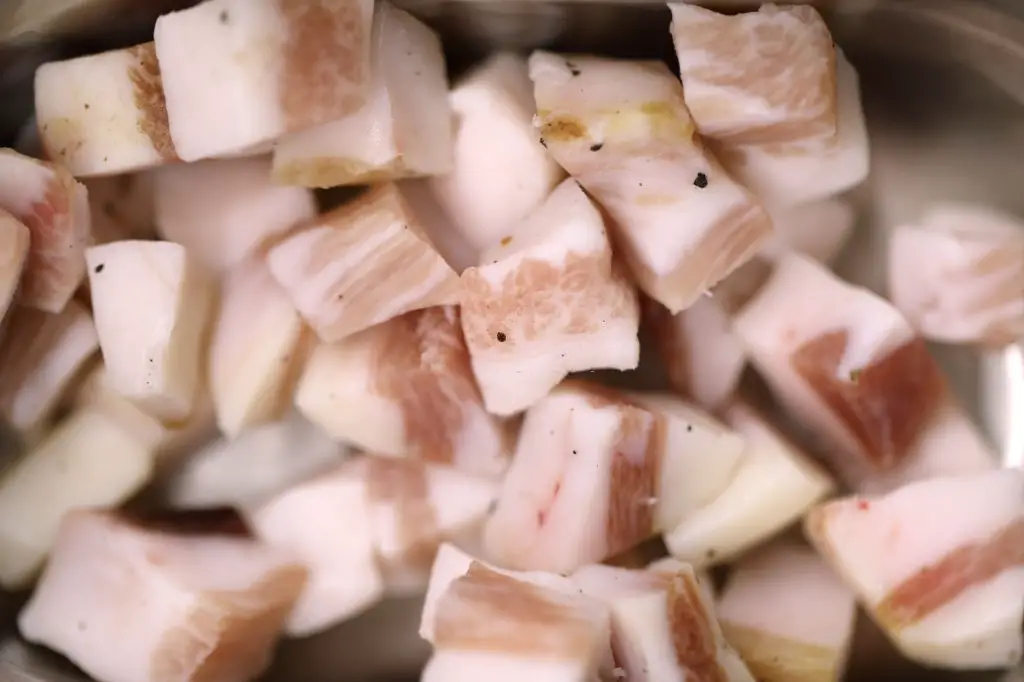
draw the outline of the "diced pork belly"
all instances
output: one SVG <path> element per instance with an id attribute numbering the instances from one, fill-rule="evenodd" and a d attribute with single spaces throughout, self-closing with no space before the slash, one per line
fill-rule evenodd
<path id="1" fill-rule="evenodd" d="M 809 509 L 833 490 L 834 484 L 828 475 L 793 443 L 773 427 L 764 416 L 748 405 L 736 402 L 725 411 L 726 423 L 746 439 L 746 448 L 739 469 L 726 488 L 707 505 L 682 518 L 682 522 L 664 534 L 666 546 L 674 556 L 698 565 L 708 565 L 729 560 L 795 522 Z"/>
<path id="2" fill-rule="evenodd" d="M 317 427 L 295 413 L 282 420 L 247 430 L 234 439 L 221 438 L 207 445 L 189 457 L 181 467 L 175 470 L 161 486 L 168 504 L 177 509 L 205 509 L 221 507 L 247 508 L 257 506 L 271 497 L 340 463 L 347 449 L 332 440 Z"/>
<path id="3" fill-rule="evenodd" d="M 943 409 L 955 409 L 944 375 L 922 341 L 893 306 L 867 290 L 842 282 L 822 266 L 800 256 L 790 254 L 779 257 L 764 287 L 734 316 L 734 331 L 784 407 L 827 442 L 824 451 L 833 470 L 850 486 L 864 486 L 872 477 L 910 465 L 909 461 L 922 456 L 920 444 L 930 428 L 940 428 Z M 973 453 L 949 453 L 945 459 L 956 468 L 946 473 L 977 470 L 979 458 Z M 960 458 L 959 465 L 948 460 Z"/>
<path id="4" fill-rule="evenodd" d="M 704 297 L 698 300 L 686 310 L 674 315 L 658 303 L 650 300 L 644 301 L 644 325 L 651 334 L 661 360 L 665 366 L 672 389 L 690 397 L 703 407 L 714 410 L 722 406 L 735 392 L 747 362 L 746 352 L 732 333 L 730 319 L 713 299 Z"/>
<path id="5" fill-rule="evenodd" d="M 479 564 L 490 570 L 498 572 L 516 579 L 567 594 L 579 594 L 579 587 L 567 577 L 554 573 L 543 571 L 517 571 L 504 569 L 490 564 L 460 549 L 450 542 L 444 542 L 438 548 L 431 571 L 422 609 L 419 634 L 426 641 L 434 644 L 437 609 L 442 597 L 455 580 L 466 575 L 472 565 Z"/>
<path id="6" fill-rule="evenodd" d="M 484 541 L 488 556 L 503 566 L 516 569 L 567 572 L 588 563 L 600 562 L 678 524 L 691 511 L 705 505 L 722 492 L 735 473 L 743 453 L 744 440 L 708 416 L 675 397 L 623 395 L 596 386 L 568 384 L 558 388 L 527 412 L 518 446 L 495 509 L 485 528 Z"/>
<path id="7" fill-rule="evenodd" d="M 615 665 L 630 682 L 656 682 L 662 680 L 694 680 L 722 682 L 753 682 L 753 678 L 738 655 L 728 647 L 716 618 L 714 605 L 691 567 L 685 564 L 670 567 L 664 566 L 655 571 L 625 569 L 596 565 L 583 567 L 570 576 L 584 594 L 600 600 L 610 607 L 612 628 L 611 644 Z"/>
<path id="8" fill-rule="evenodd" d="M 495 483 L 446 468 L 415 461 L 373 456 L 350 460 L 334 471 L 286 491 L 250 513 L 250 521 L 257 535 L 266 542 L 296 552 L 309 567 L 311 580 L 290 619 L 287 631 L 296 635 L 310 634 L 353 616 L 376 602 L 384 593 L 385 586 L 398 591 L 424 588 L 439 544 L 446 538 L 454 538 L 480 525 L 496 493 Z"/>
<path id="9" fill-rule="evenodd" d="M 607 650 L 610 629 L 608 609 L 594 599 L 578 594 L 568 594 L 519 580 L 474 562 L 465 575 L 453 581 L 438 603 L 436 615 L 435 650 L 422 675 L 423 682 L 485 679 L 500 682 L 528 679 L 546 682 L 589 682 L 594 679 Z"/>
<path id="10" fill-rule="evenodd" d="M 8 149 L 0 149 L 0 208 L 29 228 L 30 245 L 18 291 L 18 301 L 24 305 L 52 313 L 60 312 L 69 300 L 85 275 L 84 251 L 90 235 L 90 218 L 87 189 L 61 167 L 24 156 Z"/>
<path id="11" fill-rule="evenodd" d="M 14 299 L 28 256 L 30 245 L 30 231 L 24 224 L 9 213 L 0 208 L 0 320 L 2 320 Z"/>
<path id="12" fill-rule="evenodd" d="M 194 452 L 197 448 L 218 435 L 213 405 L 208 391 L 200 387 L 195 398 L 191 415 L 183 422 L 167 424 L 145 411 L 136 404 L 111 387 L 108 372 L 101 361 L 87 373 L 80 385 L 76 387 L 71 402 L 73 408 L 97 412 L 116 422 L 121 428 L 152 449 L 156 454 L 158 461 L 176 462 L 181 454 Z"/>
<path id="13" fill-rule="evenodd" d="M 838 125 L 835 135 L 829 138 L 815 138 L 803 141 L 742 145 L 711 141 L 710 146 L 729 173 L 754 192 L 765 205 L 775 208 L 789 207 L 826 198 L 853 188 L 863 182 L 868 175 L 870 158 L 869 139 L 861 99 L 858 73 L 842 53 L 837 51 L 836 81 L 838 104 Z"/>
<path id="14" fill-rule="evenodd" d="M 439 37 L 427 26 L 406 12 L 382 1 L 376 4 L 371 51 L 371 83 L 367 101 L 361 108 L 337 120 L 286 136 L 275 145 L 273 175 L 276 182 L 311 187 L 328 187 L 376 182 L 384 180 L 444 173 L 452 169 L 452 114 L 448 99 L 448 85 L 445 61 Z"/>
<path id="15" fill-rule="evenodd" d="M 373 0 L 252 0 L 243 4 L 229 0 L 208 0 L 194 7 L 161 16 L 155 26 L 155 46 L 162 77 L 171 136 L 178 155 L 186 161 L 256 150 L 284 134 L 337 119 L 363 106 L 369 91 Z"/>
<path id="16" fill-rule="evenodd" d="M 775 232 L 762 248 L 762 254 L 772 257 L 789 252 L 799 253 L 824 264 L 831 264 L 842 250 L 852 234 L 856 217 L 853 207 L 847 200 L 833 198 L 808 203 L 788 208 L 776 209 L 771 212 Z"/>
<path id="17" fill-rule="evenodd" d="M 294 304 L 322 341 L 330 343 L 410 311 L 459 302 L 459 278 L 434 248 L 408 203 L 394 184 L 377 185 L 352 201 L 312 221 L 307 228 L 285 239 L 270 250 L 267 259 L 272 274 L 289 294 Z"/>
<path id="18" fill-rule="evenodd" d="M 181 245 L 169 242 L 141 241 L 122 241 L 90 248 L 86 253 L 96 328 L 110 384 L 116 390 L 161 420 L 171 422 L 184 421 L 191 413 L 202 374 L 202 356 L 204 334 L 214 297 L 209 280 Z"/>
<path id="19" fill-rule="evenodd" d="M 482 252 L 505 237 L 542 202 L 565 175 L 565 171 L 552 160 L 542 145 L 532 121 L 536 108 L 526 59 L 513 53 L 497 53 L 461 79 L 452 90 L 450 99 L 457 121 L 454 143 L 454 169 L 449 173 L 429 180 L 430 187 L 452 223 L 452 228 L 462 234 L 477 252 Z"/>
<path id="20" fill-rule="evenodd" d="M 51 314 L 28 308 L 15 307 L 7 321 L 0 347 L 0 411 L 8 424 L 21 431 L 30 431 L 43 424 L 57 407 L 64 392 L 89 359 L 95 355 L 99 348 L 96 330 L 90 315 L 78 302 L 70 301 L 60 313 Z"/>
<path id="21" fill-rule="evenodd" d="M 155 237 L 155 173 L 141 172 L 101 178 L 92 178 L 84 182 L 88 191 L 91 219 L 92 244 L 102 244 L 125 239 L 145 239 Z"/>
<path id="22" fill-rule="evenodd" d="M 155 173 L 155 216 L 158 233 L 162 238 L 182 244 L 198 261 L 211 271 L 221 272 L 239 263 L 269 240 L 279 237 L 293 227 L 314 217 L 317 211 L 313 194 L 304 188 L 276 186 L 270 179 L 270 159 L 262 158 L 215 160 L 161 169 Z"/>
<path id="23" fill-rule="evenodd" d="M 483 255 L 482 265 L 462 273 L 462 324 L 473 367 L 488 411 L 505 416 L 524 410 L 544 396 L 570 372 L 604 368 L 623 370 L 635 368 L 639 360 L 639 306 L 635 291 L 615 263 L 600 212 L 572 179 L 564 181 L 514 232 Z"/>
<path id="24" fill-rule="evenodd" d="M 486 411 L 474 378 L 456 307 L 437 307 L 410 312 L 334 344 L 323 344 L 316 348 L 307 363 L 295 396 L 296 407 L 334 437 L 371 452 L 451 465 L 468 472 L 491 476 L 501 475 L 507 466 L 511 448 L 508 426 Z"/>
<path id="25" fill-rule="evenodd" d="M 32 599 L 19 616 L 19 629 L 26 639 L 61 652 L 93 678 L 107 682 L 163 682 L 167 680 L 194 681 L 245 682 L 258 676 L 268 665 L 284 620 L 306 581 L 306 570 L 287 556 L 247 538 L 211 535 L 189 536 L 144 529 L 103 512 L 81 511 L 69 515 L 61 526 L 56 550 Z"/>
<path id="26" fill-rule="evenodd" d="M 838 682 L 842 679 L 853 635 L 856 613 L 855 595 L 811 548 L 793 542 L 777 542 L 741 559 L 734 565 L 717 606 L 718 619 L 728 642 L 740 655 L 759 682 Z"/>
<path id="27" fill-rule="evenodd" d="M 209 381 L 220 430 L 229 437 L 235 437 L 245 429 L 281 418 L 291 402 L 292 392 L 302 367 L 306 329 L 304 322 L 279 284 L 274 280 L 262 259 L 253 258 L 240 263 L 227 273 L 222 281 L 220 301 L 209 350 Z"/>
<path id="28" fill-rule="evenodd" d="M 79 410 L 59 424 L 42 442 L 6 471 L 0 482 L 0 585 L 7 589 L 25 588 L 35 577 L 54 544 L 62 516 L 70 510 L 81 507 L 114 507 L 128 499 L 146 483 L 152 471 L 153 461 L 152 451 L 109 417 L 86 410 Z"/>
<path id="29" fill-rule="evenodd" d="M 943 204 L 932 208 L 919 225 L 906 225 L 898 227 L 891 236 L 889 258 L 889 290 L 894 304 L 926 338 L 946 342 L 1001 346 L 1024 338 L 1024 221 L 982 206 Z"/>
<path id="30" fill-rule="evenodd" d="M 815 8 L 806 5 L 783 7 L 770 3 L 763 4 L 758 12 L 724 15 L 687 3 L 669 2 L 672 17 L 671 30 L 685 92 L 685 101 L 702 136 L 738 144 L 782 143 L 833 136 L 837 130 L 835 49 L 829 30 Z"/>
<path id="31" fill-rule="evenodd" d="M 642 290 L 674 313 L 687 308 L 710 288 L 753 255 L 772 229 L 769 217 L 747 190 L 733 180 L 702 147 L 684 101 L 682 85 L 663 63 L 627 61 L 593 57 L 567 57 L 537 51 L 530 57 L 530 76 L 533 81 L 541 136 L 553 157 L 605 208 L 617 232 L 617 241 Z"/>
<path id="32" fill-rule="evenodd" d="M 949 477 L 914 483 L 886 496 L 873 499 L 852 497 L 824 504 L 809 515 L 805 528 L 812 541 L 858 594 L 861 601 L 905 656 L 924 664 L 958 669 L 1008 667 L 1020 664 L 1024 648 L 1020 626 L 1024 612 L 1024 471 L 1008 469 L 958 477 Z"/>
<path id="33" fill-rule="evenodd" d="M 149 43 L 69 60 L 44 64 L 35 73 L 35 108 L 42 145 L 48 158 L 65 166 L 73 175 L 81 177 L 122 173 L 176 161 L 177 155 L 170 135 L 159 66 L 154 44 Z"/>

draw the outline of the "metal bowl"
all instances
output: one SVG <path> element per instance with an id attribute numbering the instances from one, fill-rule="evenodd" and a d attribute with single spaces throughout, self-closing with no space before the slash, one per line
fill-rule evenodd
<path id="1" fill-rule="evenodd" d="M 887 228 L 900 221 L 916 218 L 927 203 L 940 199 L 979 201 L 1024 216 L 1024 2 L 1018 0 L 834 0 L 820 4 L 837 40 L 859 71 L 872 144 L 872 172 L 867 184 L 852 194 L 860 213 L 857 233 L 838 264 L 840 275 L 883 292 Z M 672 62 L 667 10 L 661 2 L 629 0 L 615 1 L 397 0 L 432 25 L 444 36 L 453 70 L 457 72 L 491 49 L 540 47 L 626 56 L 663 57 Z M 133 12 L 123 11 L 128 0 L 0 0 L 0 62 L 0 140 L 10 141 L 31 111 L 31 73 L 40 61 L 146 40 L 156 11 L 169 7 L 168 0 L 135 2 Z M 376 682 L 414 680 L 429 651 L 416 635 L 417 600 L 390 600 L 367 614 L 316 637 L 284 644 L 267 679 L 294 682 Z M 1021 346 L 982 356 L 968 349 L 938 346 L 934 349 L 960 396 L 999 447 L 1005 466 L 1024 465 L 1024 351 Z M 1020 680 L 1023 671 L 961 674 L 920 669 L 900 659 L 873 626 L 862 617 L 855 642 L 850 681 L 917 680 L 932 682 Z M 60 658 L 19 641 L 12 625 L 17 599 L 9 595 L 0 604 L 0 660 L 0 682 L 85 682 L 85 677 Z M 12 11 L 15 5 L 25 8 L 96 5 L 99 11 L 70 13 L 63 10 L 37 19 Z M 749 8 L 750 2 L 724 0 L 702 3 L 717 8 Z"/>

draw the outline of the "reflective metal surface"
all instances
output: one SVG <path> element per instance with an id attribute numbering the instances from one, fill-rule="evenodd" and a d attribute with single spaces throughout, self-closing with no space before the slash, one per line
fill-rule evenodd
<path id="1" fill-rule="evenodd" d="M 868 183 L 853 194 L 859 210 L 858 232 L 837 266 L 843 276 L 883 292 L 886 232 L 895 222 L 917 218 L 924 206 L 937 199 L 979 201 L 1024 216 L 1024 0 L 834 0 L 820 3 L 837 40 L 859 71 L 872 141 L 872 172 Z M 667 10 L 658 2 L 508 2 L 504 0 L 398 0 L 443 33 L 456 72 L 493 47 L 525 49 L 539 47 L 630 56 L 671 56 Z M 326 682 L 414 680 L 428 649 L 416 638 L 416 602 L 392 601 L 366 615 L 318 637 L 284 644 L 269 679 L 285 682 Z M 939 346 L 935 349 L 961 398 L 999 446 L 1007 466 L 1024 465 L 1024 349 L 1017 347 L 980 357 L 970 350 Z M 22 48 L 0 47 L 0 138 L 10 139 L 23 122 L 32 101 L 27 88 L 35 63 L 50 58 L 148 38 L 136 31 L 148 21 L 143 12 L 72 31 L 79 38 Z M 999 680 L 997 673 L 958 674 L 923 670 L 901 661 L 870 622 L 862 618 L 854 648 L 850 681 L 919 680 L 926 682 Z M 84 679 L 64 662 L 21 643 L 12 635 L 0 644 L 0 682 L 80 682 Z M 0 600 L 0 622 L 10 624 L 14 600 Z M 720 0 L 711 6 L 744 7 L 752 3 Z M 168 5 L 138 0 L 136 8 Z M 0 10 L 0 40 L 7 32 Z"/>

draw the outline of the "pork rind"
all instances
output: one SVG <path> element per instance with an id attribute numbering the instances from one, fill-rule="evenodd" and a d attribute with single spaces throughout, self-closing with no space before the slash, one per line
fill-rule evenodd
<path id="1" fill-rule="evenodd" d="M 566 180 L 510 235 L 484 254 L 481 265 L 462 273 L 462 324 L 472 363 L 487 409 L 497 415 L 510 415 L 528 408 L 571 372 L 602 368 L 625 370 L 635 368 L 639 360 L 639 307 L 635 290 L 615 264 L 601 214 L 574 181 Z"/>
<path id="2" fill-rule="evenodd" d="M 958 669 L 1011 667 L 1020 663 L 1024 649 L 1020 627 L 1024 609 L 1024 472 L 1011 469 L 913 483 L 881 498 L 850 497 L 822 505 L 808 517 L 805 528 L 810 539 L 859 596 L 860 601 L 905 656 L 927 665 Z"/>
<path id="3" fill-rule="evenodd" d="M 684 309 L 753 255 L 771 231 L 771 220 L 750 193 L 734 181 L 699 143 L 679 82 L 662 62 L 638 62 L 592 57 L 563 56 L 537 51 L 530 57 L 530 72 L 538 109 L 537 127 L 551 154 L 608 213 L 617 236 L 616 241 L 642 290 L 674 313 Z"/>
<path id="4" fill-rule="evenodd" d="M 0 207 L 29 229 L 30 244 L 17 295 L 18 303 L 51 313 L 61 312 L 86 274 L 84 252 L 90 236 L 90 215 L 87 190 L 62 167 L 28 157 L 8 149 L 0 149 Z"/>
<path id="5" fill-rule="evenodd" d="M 67 516 L 61 526 L 55 551 L 34 595 L 18 618 L 20 633 L 31 642 L 42 644 L 61 652 L 93 678 L 113 682 L 162 682 L 166 680 L 245 682 L 258 676 L 268 665 L 284 620 L 305 582 L 306 571 L 289 557 L 249 539 L 226 536 L 183 536 L 143 529 L 106 513 L 80 510 Z"/>
<path id="6" fill-rule="evenodd" d="M 334 344 L 318 345 L 307 362 L 295 396 L 295 404 L 304 415 L 334 437 L 368 451 L 455 466 L 470 473 L 491 476 L 501 475 L 507 467 L 512 445 L 508 426 L 487 412 L 473 374 L 457 307 L 437 307 L 405 314 Z"/>
<path id="7" fill-rule="evenodd" d="M 672 529 L 689 513 L 714 499 L 725 489 L 741 463 L 744 440 L 706 414 L 675 397 L 626 395 L 586 384 L 566 384 L 527 411 L 513 463 L 503 483 L 497 505 L 485 528 L 484 543 L 488 556 L 503 566 L 516 569 L 564 572 L 617 555 L 661 531 Z"/>
<path id="8" fill-rule="evenodd" d="M 278 183 L 311 187 L 330 187 L 436 174 L 451 171 L 453 128 L 445 61 L 440 40 L 434 31 L 408 13 L 382 1 L 376 4 L 371 51 L 371 80 L 367 101 L 361 108 L 337 120 L 285 136 L 275 145 L 273 176 Z"/>
<path id="9" fill-rule="evenodd" d="M 998 347 L 1024 338 L 1024 222 L 1003 213 L 977 205 L 941 204 L 931 208 L 919 225 L 902 225 L 891 235 L 889 261 L 889 291 L 894 304 L 924 337 L 938 341 Z"/>
<path id="10" fill-rule="evenodd" d="M 35 73 L 35 109 L 42 146 L 48 158 L 63 164 L 74 176 L 83 177 L 127 172 L 176 161 L 177 156 L 170 134 L 159 66 L 154 44 L 150 42 L 129 48 L 62 61 L 43 64 Z"/>
<path id="11" fill-rule="evenodd" d="M 363 106 L 369 91 L 372 0 L 251 0 L 242 4 L 228 0 L 208 0 L 196 6 L 161 16 L 155 26 L 155 48 L 160 67 L 172 141 L 179 158 L 188 161 L 258 150 L 284 134 L 339 118 Z"/>
<path id="12" fill-rule="evenodd" d="M 765 682 L 838 682 L 843 678 L 853 636 L 856 616 L 856 599 L 853 593 L 812 549 L 794 542 L 778 541 L 742 558 L 734 565 L 717 605 L 718 618 L 727 641 L 737 651 L 757 680 Z"/>
<path id="13" fill-rule="evenodd" d="M 321 340 L 331 343 L 412 310 L 457 303 L 459 299 L 459 278 L 434 248 L 412 208 L 394 184 L 377 185 L 352 201 L 315 219 L 302 230 L 288 237 L 269 250 L 267 261 L 272 274 L 288 293 L 296 307 Z"/>
<path id="14" fill-rule="evenodd" d="M 803 257 L 791 254 L 778 258 L 764 286 L 735 315 L 733 329 L 783 405 L 822 439 L 829 466 L 849 485 L 862 490 L 889 490 L 911 480 L 946 474 L 974 472 L 993 467 L 994 455 L 950 394 L 945 378 L 924 343 L 895 308 L 869 291 L 842 282 L 823 267 Z M 957 439 L 956 449 L 943 444 L 941 437 Z"/>
<path id="15" fill-rule="evenodd" d="M 804 513 L 830 493 L 836 487 L 829 475 L 792 441 L 772 426 L 764 415 L 748 404 L 736 401 L 724 411 L 725 423 L 745 439 L 745 450 L 738 469 L 724 490 L 706 505 L 684 516 L 680 522 L 664 534 L 665 545 L 673 555 L 699 567 L 730 560 L 800 519 Z"/>

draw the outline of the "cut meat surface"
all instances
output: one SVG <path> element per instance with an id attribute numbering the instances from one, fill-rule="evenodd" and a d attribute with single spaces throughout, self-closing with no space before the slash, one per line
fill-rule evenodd
<path id="1" fill-rule="evenodd" d="M 529 60 L 538 113 L 537 127 L 553 158 L 570 173 L 607 212 L 619 247 L 641 289 L 675 313 L 686 308 L 753 255 L 771 232 L 771 220 L 750 193 L 732 179 L 702 146 L 684 101 L 682 85 L 663 63 L 559 55 L 536 51 Z"/>
<path id="2" fill-rule="evenodd" d="M 566 180 L 509 236 L 484 255 L 481 266 L 467 269 L 461 276 L 462 325 L 474 372 L 489 412 L 508 416 L 530 407 L 571 372 L 603 368 L 623 370 L 635 368 L 639 360 L 639 306 L 636 292 L 613 260 L 612 251 L 600 212 L 573 180 Z"/>
<path id="3" fill-rule="evenodd" d="M 376 186 L 350 202 L 313 220 L 307 226 L 270 249 L 267 260 L 272 274 L 288 293 L 296 307 L 323 342 L 331 343 L 407 312 L 459 302 L 459 280 L 445 260 L 436 252 L 419 219 L 396 185 L 387 184 Z"/>
<path id="4" fill-rule="evenodd" d="M 28 640 L 60 651 L 93 678 L 113 682 L 214 682 L 248 682 L 266 669 L 286 616 L 305 583 L 306 571 L 289 557 L 248 539 L 228 536 L 185 536 L 144 529 L 103 512 L 83 511 L 70 514 L 61 525 L 55 552 L 35 593 L 19 616 L 19 631 Z"/>
<path id="5" fill-rule="evenodd" d="M 961 669 L 1013 666 L 1020 662 L 1024 649 L 1020 627 L 1024 607 L 1024 473 L 1012 469 L 917 482 L 879 498 L 852 497 L 824 504 L 809 515 L 806 526 L 809 538 L 858 594 L 860 600 L 905 655 L 924 664 Z"/>
<path id="6" fill-rule="evenodd" d="M 488 555 L 500 565 L 515 569 L 566 572 L 613 556 L 677 524 L 690 511 L 710 501 L 724 489 L 738 467 L 744 446 L 743 440 L 705 414 L 674 397 L 626 396 L 593 385 L 571 384 L 559 388 L 527 412 L 517 450 L 494 511 L 486 524 L 484 540 Z"/>
<path id="7" fill-rule="evenodd" d="M 690 4 L 669 2 L 672 15 L 671 31 L 680 68 L 686 103 L 701 134 L 710 138 L 737 143 L 779 143 L 834 136 L 836 130 L 835 48 L 828 28 L 815 8 L 804 5 L 783 7 L 767 2 L 756 12 L 725 15 Z"/>
<path id="8" fill-rule="evenodd" d="M 472 371 L 457 307 L 436 307 L 408 313 L 359 333 L 340 342 L 318 346 L 307 364 L 295 397 L 297 408 L 333 436 L 368 451 L 450 465 L 471 473 L 496 477 L 505 471 L 513 444 L 509 426 L 486 411 Z"/>

